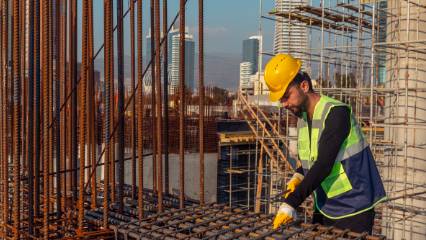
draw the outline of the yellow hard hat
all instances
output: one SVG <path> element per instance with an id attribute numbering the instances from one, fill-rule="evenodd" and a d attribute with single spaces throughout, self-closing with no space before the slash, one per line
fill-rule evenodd
<path id="1" fill-rule="evenodd" d="M 302 61 L 291 56 L 287 54 L 277 54 L 268 62 L 265 68 L 264 75 L 265 82 L 269 89 L 270 93 L 269 97 L 270 101 L 274 102 L 280 100 L 284 94 L 288 86 L 297 74 L 301 68 Z"/>

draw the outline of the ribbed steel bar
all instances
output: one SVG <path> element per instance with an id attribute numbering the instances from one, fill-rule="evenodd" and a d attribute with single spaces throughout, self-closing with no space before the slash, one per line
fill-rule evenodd
<path id="1" fill-rule="evenodd" d="M 104 103 L 105 107 L 104 114 L 104 138 L 105 148 L 106 152 L 104 158 L 104 186 L 103 213 L 103 227 L 108 228 L 109 203 L 109 185 L 110 169 L 109 171 L 111 157 L 110 156 L 110 128 L 111 120 L 110 116 L 111 104 L 111 83 L 113 79 L 112 71 L 110 63 L 113 57 L 112 53 L 113 47 L 113 23 L 112 14 L 113 16 L 112 7 L 112 0 L 104 0 L 104 43 L 105 41 L 104 55 L 105 87 L 104 85 L 105 90 Z"/>
<path id="2" fill-rule="evenodd" d="M 185 100 L 185 54 L 185 0 L 180 0 L 179 11 L 180 34 L 179 51 L 179 106 L 179 172 L 180 194 L 179 196 L 180 200 L 180 208 L 184 208 L 184 200 L 185 186 L 184 179 L 185 167 L 184 169 L 185 161 L 184 151 L 185 145 L 185 109 L 186 109 Z"/>
<path id="3" fill-rule="evenodd" d="M 67 69 L 67 19 L 67 0 L 57 0 L 60 10 L 59 14 L 60 19 L 59 30 L 59 66 L 60 96 L 60 105 L 64 104 L 67 93 L 67 83 L 66 79 Z M 59 108 L 60 114 L 60 146 L 61 166 L 60 170 L 65 172 L 62 178 L 62 199 L 63 201 L 62 206 L 64 207 L 65 200 L 67 197 L 67 189 L 68 173 L 66 173 L 67 167 L 67 153 L 66 149 L 67 145 L 67 111 L 62 111 Z"/>
<path id="4" fill-rule="evenodd" d="M 154 34 L 155 24 L 154 10 L 155 0 L 151 0 L 150 3 L 150 45 L 151 79 L 151 129 L 152 151 L 153 153 L 152 158 L 153 180 L 153 187 L 154 191 L 157 191 L 157 160 L 156 162 L 157 154 L 157 148 L 162 146 L 157 146 L 157 142 L 155 136 L 157 135 L 156 130 L 156 126 L 155 115 L 156 103 L 155 92 L 156 90 L 155 79 L 155 60 L 154 62 L 155 54 L 155 45 Z"/>
<path id="5" fill-rule="evenodd" d="M 40 179 L 40 172 L 41 164 L 40 160 L 41 154 L 41 121 L 41 82 L 40 53 L 40 0 L 35 0 L 34 3 L 34 62 L 34 94 L 35 92 L 34 101 L 34 112 L 35 110 L 34 122 L 35 126 L 34 131 L 34 190 L 34 204 L 35 214 L 37 217 L 41 217 L 40 206 L 41 205 L 40 198 L 40 186 L 41 188 Z"/>
<path id="6" fill-rule="evenodd" d="M 3 184 L 3 197 L 2 201 L 3 207 L 2 211 L 3 219 L 3 232 L 6 238 L 8 232 L 7 227 L 8 220 L 9 198 L 8 194 L 9 190 L 8 183 L 8 158 L 9 154 L 8 143 L 8 111 L 8 70 L 8 51 L 3 51 L 8 48 L 8 38 L 9 34 L 8 27 L 8 0 L 2 0 L 2 56 L 2 66 L 1 64 L 2 72 L 2 100 L 2 123 L 3 121 L 2 130 L 2 158 Z"/>
<path id="7" fill-rule="evenodd" d="M 144 135 L 143 137 L 144 131 L 143 132 L 144 125 L 143 121 L 144 117 L 144 111 L 143 78 L 143 35 L 142 37 L 143 31 L 142 25 L 143 13 L 143 4 L 142 0 L 138 0 L 137 5 L 137 27 L 138 57 L 138 63 L 137 67 L 138 71 L 138 83 L 139 87 L 137 96 L 138 104 L 138 131 L 138 136 L 137 140 L 138 146 L 138 217 L 139 221 L 142 221 L 144 214 L 143 191 L 143 155 L 144 151 L 143 147 Z"/>
<path id="8" fill-rule="evenodd" d="M 67 71 L 65 77 L 65 93 L 64 97 L 66 96 L 63 103 L 62 107 L 66 106 L 65 107 L 66 117 L 66 153 L 67 156 L 66 171 L 72 170 L 74 166 L 72 158 L 73 141 L 72 140 L 72 131 L 74 131 L 72 128 L 72 101 L 73 93 L 71 90 L 73 86 L 72 69 L 72 44 L 73 40 L 72 39 L 74 33 L 71 32 L 72 23 L 71 18 L 72 13 L 71 12 L 72 0 L 67 0 L 67 28 L 69 28 L 66 35 L 68 48 L 66 49 L 67 59 Z M 74 171 L 66 172 L 67 184 L 66 188 L 67 196 L 67 200 L 71 197 L 74 201 L 73 192 L 73 181 Z M 64 111 L 62 108 L 60 112 Z"/>
<path id="9" fill-rule="evenodd" d="M 48 142 L 48 156 L 49 165 L 48 172 L 53 174 L 54 170 L 54 157 L 53 153 L 54 145 L 54 129 L 51 124 L 53 119 L 54 101 L 53 96 L 54 84 L 54 80 L 53 76 L 54 72 L 53 66 L 54 62 L 53 54 L 54 48 L 53 25 L 54 27 L 53 16 L 54 18 L 53 12 L 54 14 L 53 8 L 54 2 L 50 1 L 48 7 L 49 14 L 45 16 L 49 19 L 48 20 L 49 47 L 48 54 L 49 63 L 48 68 L 48 78 L 49 76 L 48 85 L 49 83 L 47 95 L 48 99 L 48 108 L 42 110 L 48 112 L 48 119 L 46 120 L 48 123 L 48 139 L 42 139 L 42 143 Z M 54 210 L 54 190 L 53 192 L 54 185 L 53 180 L 54 176 L 49 174 L 48 181 L 49 181 L 48 186 L 49 196 L 53 197 L 49 201 L 49 211 Z M 52 224 L 55 228 L 57 226 Z M 50 211 L 49 216 L 50 218 Z"/>
<path id="10" fill-rule="evenodd" d="M 60 109 L 61 104 L 60 99 L 60 91 L 61 87 L 60 74 L 60 70 L 63 66 L 60 61 L 60 23 L 60 1 L 58 0 L 54 2 L 55 6 L 54 24 L 53 39 L 53 53 L 55 61 L 55 66 L 53 79 L 55 84 L 55 117 L 57 120 L 54 124 L 55 156 L 55 169 L 56 175 L 55 179 L 56 187 L 56 215 L 57 219 L 60 219 L 62 214 L 62 195 L 61 186 L 62 176 L 60 173 L 62 165 L 61 152 L 60 150 L 61 146 L 61 135 L 60 126 L 61 128 Z"/>
<path id="11" fill-rule="evenodd" d="M 72 169 L 76 170 L 72 174 L 72 183 L 73 203 L 77 202 L 77 163 L 77 155 L 78 151 L 77 144 L 77 130 L 78 126 L 77 117 L 77 96 L 78 92 L 77 87 L 78 83 L 77 82 L 77 34 L 78 36 L 77 27 L 77 0 L 70 0 L 70 28 L 69 32 L 70 42 L 70 64 L 69 74 L 71 83 L 71 88 L 74 89 L 71 93 L 72 94 L 71 99 L 71 155 Z"/>
<path id="12" fill-rule="evenodd" d="M 136 165 L 136 150 L 137 152 L 136 143 L 136 100 L 133 98 L 131 108 L 131 127 L 131 156 L 132 160 L 131 161 L 131 173 L 132 195 L 132 199 L 136 199 L 136 174 L 137 170 Z M 131 71 L 131 91 L 135 93 L 135 80 L 136 82 L 135 75 L 135 9 L 134 0 L 130 0 L 130 35 Z"/>
<path id="13" fill-rule="evenodd" d="M 43 239 L 49 239 L 49 215 L 50 203 L 49 178 L 50 160 L 49 133 L 49 113 L 51 109 L 49 105 L 50 101 L 49 100 L 50 83 L 51 77 L 50 72 L 50 63 L 51 61 L 49 52 L 50 50 L 50 45 L 51 41 L 50 36 L 50 21 L 49 23 L 50 17 L 50 0 L 43 0 L 41 3 L 41 14 L 44 18 L 41 18 L 41 35 L 43 40 L 42 49 L 42 62 L 41 66 L 42 78 L 42 84 L 43 88 L 42 93 L 43 101 L 42 105 L 43 109 L 43 138 L 44 140 L 42 145 L 43 147 L 43 217 Z"/>
<path id="14" fill-rule="evenodd" d="M 91 171 L 96 173 L 96 150 L 97 146 L 96 142 L 97 132 L 97 120 L 96 115 L 97 111 L 96 98 L 96 91 L 95 89 L 96 85 L 94 77 L 94 63 L 93 65 L 94 44 L 93 39 L 94 41 L 93 18 L 93 1 L 89 1 L 88 4 L 88 76 L 88 102 L 89 134 L 88 133 L 89 139 L 89 154 L 90 162 L 93 168 L 88 170 L 87 176 L 89 176 Z M 97 179 L 95 174 L 91 179 L 91 191 L 92 203 L 91 207 L 92 209 L 96 208 L 96 189 Z"/>
<path id="15" fill-rule="evenodd" d="M 21 108 L 21 72 L 20 74 L 21 66 L 21 48 L 20 46 L 21 42 L 20 21 L 21 23 L 20 14 L 20 0 L 14 0 L 13 5 L 12 24 L 13 22 L 12 39 L 12 67 L 13 89 L 13 144 L 12 149 L 13 181 L 13 205 L 12 209 L 13 227 L 13 239 L 20 239 L 20 217 L 21 203 L 20 190 L 21 184 L 20 180 L 21 164 L 20 165 L 21 157 L 21 119 L 22 115 Z"/>
<path id="16" fill-rule="evenodd" d="M 157 169 L 156 167 L 157 175 L 158 206 L 158 212 L 163 212 L 163 189 L 162 158 L 162 104 L 161 81 L 161 55 L 160 32 L 160 0 L 155 0 L 154 11 L 155 25 L 154 40 L 155 38 L 155 68 L 156 102 L 156 125 L 157 157 Z"/>
<path id="17" fill-rule="evenodd" d="M 33 152 L 34 146 L 34 120 L 33 122 L 34 114 L 34 108 L 33 104 L 34 98 L 34 63 L 33 59 L 34 43 L 34 2 L 29 0 L 28 5 L 28 97 L 26 103 L 28 107 L 28 120 L 27 153 L 28 180 L 28 234 L 31 235 L 35 232 L 33 231 L 34 219 L 34 195 L 33 191 L 34 177 Z"/>
<path id="18" fill-rule="evenodd" d="M 0 132 L 0 142 L 1 146 L 5 144 L 4 137 L 5 135 L 4 128 L 6 124 L 4 120 L 4 116 L 5 112 L 4 106 L 5 96 L 3 91 L 4 89 L 3 66 L 3 55 L 5 51 L 1 47 L 0 49 L 0 94 L 1 106 L 0 104 L 1 127 Z M 5 174 L 3 169 L 5 157 L 4 155 L 3 148 L 1 147 L 0 157 L 0 166 L 3 168 L 0 171 L 0 192 L 1 190 L 0 199 L 0 211 L 3 212 L 3 208 L 4 202 L 3 204 L 4 197 L 6 190 L 5 183 L 3 175 Z M 3 2 L 0 2 L 0 33 L 3 33 L 2 29 L 4 28 L 3 23 L 3 15 L 4 11 L 3 6 Z M 2 227 L 5 226 L 4 217 L 5 216 L 1 216 L 0 222 L 2 223 L 0 231 L 0 236 L 3 237 L 6 233 L 5 229 Z M 0 36 L 0 46 L 3 47 L 2 41 L 3 40 Z"/>
<path id="19" fill-rule="evenodd" d="M 110 113 L 108 116 L 104 116 L 110 118 L 110 156 L 110 174 L 111 194 L 111 202 L 116 202 L 116 147 L 115 142 L 116 144 L 116 138 L 114 134 L 114 128 L 116 120 L 115 115 L 115 99 L 114 76 L 114 37 L 112 37 L 112 43 L 110 47 L 111 55 L 109 62 L 110 73 L 112 78 L 110 85 L 110 100 L 111 104 Z M 113 20 L 113 11 L 111 8 L 111 17 Z M 118 30 L 118 22 L 116 27 Z"/>
<path id="20" fill-rule="evenodd" d="M 80 73 L 81 79 L 79 84 L 80 90 L 80 107 L 79 140 L 79 156 L 80 160 L 79 183 L 79 196 L 77 208 L 78 208 L 78 234 L 83 234 L 84 206 L 84 193 L 85 195 L 84 186 L 85 174 L 84 167 L 86 163 L 86 138 L 87 116 L 86 108 L 87 106 L 87 89 L 88 67 L 88 12 L 88 0 L 83 1 L 82 10 L 82 52 L 81 54 L 82 58 L 82 65 L 80 69 Z"/>
<path id="21" fill-rule="evenodd" d="M 118 184 L 117 199 L 119 206 L 119 212 L 121 213 L 123 209 L 123 196 L 124 174 L 124 114 L 120 114 L 124 111 L 124 64 L 123 60 L 124 56 L 123 41 L 123 0 L 117 0 L 116 6 L 117 16 L 117 57 L 118 97 L 118 104 L 117 108 L 118 116 L 118 125 L 116 137 L 118 142 L 117 154 L 118 160 L 117 170 Z"/>
<path id="22" fill-rule="evenodd" d="M 200 168 L 200 204 L 203 205 L 205 201 L 204 190 L 204 0 L 198 0 L 198 28 L 199 42 L 198 46 L 199 46 L 198 50 L 199 54 L 198 62 L 199 70 L 199 90 L 198 88 L 199 94 L 199 150 L 200 156 L 199 154 Z"/>
<path id="23" fill-rule="evenodd" d="M 168 70 L 169 72 L 168 65 L 169 58 L 168 53 L 168 0 L 163 0 L 163 16 L 162 20 L 163 28 L 163 89 L 164 95 L 163 93 L 164 101 L 164 129 L 163 133 L 164 153 L 165 170 L 164 174 L 165 186 L 165 193 L 169 195 L 169 186 L 170 182 L 169 173 L 169 93 L 168 88 L 169 86 L 168 81 L 169 77 Z"/>

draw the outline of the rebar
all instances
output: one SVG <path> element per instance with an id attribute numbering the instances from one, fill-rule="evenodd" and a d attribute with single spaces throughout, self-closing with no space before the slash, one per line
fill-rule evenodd
<path id="1" fill-rule="evenodd" d="M 60 32 L 60 1 L 54 1 L 54 25 L 52 37 L 53 39 L 53 56 L 55 60 L 55 66 L 53 77 L 55 93 L 54 97 L 55 107 L 55 117 L 57 120 L 54 124 L 54 138 L 51 139 L 55 141 L 55 169 L 56 175 L 55 179 L 56 187 L 56 215 L 57 219 L 61 219 L 62 212 L 61 201 L 62 203 L 61 183 L 62 177 L 59 173 L 61 169 L 62 163 L 61 152 L 60 150 L 62 141 L 61 136 L 60 125 L 61 127 L 60 110 L 61 103 L 60 100 L 60 91 L 61 85 L 60 76 L 60 72 L 63 65 L 60 65 Z"/>
<path id="2" fill-rule="evenodd" d="M 157 148 L 161 146 L 157 146 L 157 142 L 155 138 L 156 134 L 156 122 L 155 118 L 156 106 L 156 102 L 155 93 L 156 89 L 155 78 L 156 80 L 155 73 L 156 63 L 154 59 L 155 57 L 155 41 L 154 37 L 155 33 L 155 13 L 154 9 L 155 5 L 155 0 L 150 0 L 150 53 L 151 72 L 150 70 L 151 76 L 151 132 L 152 150 L 153 154 L 152 157 L 153 179 L 153 189 L 157 192 L 157 159 Z"/>
<path id="3" fill-rule="evenodd" d="M 300 221 L 291 222 L 276 230 L 272 230 L 272 225 L 273 215 L 256 213 L 237 208 L 230 208 L 226 206 L 218 204 L 207 204 L 204 206 L 197 205 L 177 210 L 176 209 L 170 210 L 144 218 L 142 223 L 139 223 L 131 216 L 115 213 L 110 215 L 109 228 L 114 230 L 119 238 L 134 239 L 313 239 L 339 239 L 343 240 L 350 239 L 368 239 L 375 240 L 384 239 L 384 236 L 377 235 L 373 236 L 351 232 L 347 230 L 342 230 L 332 227 L 326 227 L 315 224 L 305 224 Z M 91 211 L 86 214 L 86 219 L 95 225 L 99 224 L 99 219 L 101 215 L 96 211 Z"/>
<path id="4" fill-rule="evenodd" d="M 131 161 L 131 172 L 132 194 L 132 199 L 136 199 L 136 159 L 136 154 L 137 150 L 136 145 L 136 100 L 134 99 L 132 100 L 131 113 L 131 152 L 132 150 L 131 156 L 132 160 Z M 131 62 L 131 91 L 134 92 L 136 91 L 135 86 L 135 28 L 135 11 L 134 0 L 130 0 L 130 28 Z"/>
<path id="5" fill-rule="evenodd" d="M 198 0 L 198 26 L 199 42 L 198 47 L 199 45 L 198 53 L 199 51 L 198 57 L 199 56 L 198 62 L 199 68 L 199 89 L 198 87 L 199 95 L 199 131 L 198 129 L 199 134 L 200 170 L 200 202 L 202 206 L 205 202 L 204 189 L 204 110 L 204 66 L 204 0 Z"/>
<path id="6" fill-rule="evenodd" d="M 155 86 L 156 94 L 155 92 L 156 120 L 156 137 L 155 141 L 157 142 L 157 165 L 155 171 L 157 171 L 157 182 L 158 204 L 158 213 L 163 211 L 162 199 L 163 201 L 163 185 L 162 162 L 162 150 L 163 146 L 162 141 L 162 107 L 161 76 L 161 55 L 160 32 L 160 0 L 154 0 L 154 15 L 155 29 L 154 33 L 155 51 Z"/>
<path id="7" fill-rule="evenodd" d="M 170 193 L 169 186 L 170 182 L 169 171 L 170 171 L 169 166 L 169 90 L 169 86 L 168 82 L 169 78 L 169 68 L 168 63 L 169 59 L 168 52 L 168 8 L 168 0 L 163 0 L 162 4 L 163 8 L 163 16 L 162 20 L 163 28 L 163 93 L 164 123 L 163 121 L 164 128 L 163 133 L 164 155 L 164 164 L 165 162 L 164 170 L 165 168 L 164 175 L 165 187 L 164 191 L 167 195 Z"/>
<path id="8" fill-rule="evenodd" d="M 41 66 L 42 78 L 42 84 L 43 88 L 42 91 L 43 101 L 42 105 L 43 109 L 43 129 L 42 131 L 44 140 L 42 145 L 43 147 L 43 216 L 43 239 L 49 239 L 49 224 L 50 202 L 49 179 L 50 159 L 49 132 L 49 110 L 51 109 L 49 105 L 50 78 L 50 61 L 51 61 L 49 52 L 50 48 L 50 29 L 49 31 L 50 24 L 49 20 L 50 10 L 50 1 L 46 0 L 41 1 L 41 14 L 44 16 L 41 20 L 41 35 L 45 42 L 42 46 L 42 62 Z"/>
<path id="9" fill-rule="evenodd" d="M 33 230 L 34 218 L 34 195 L 33 191 L 34 181 L 34 166 L 33 162 L 34 138 L 34 107 L 33 103 L 34 99 L 34 84 L 35 80 L 33 55 L 34 51 L 34 2 L 30 1 L 28 4 L 28 94 L 27 103 L 28 109 L 28 127 L 27 146 L 28 144 L 27 153 L 28 181 L 28 234 L 31 235 L 35 232 Z"/>
<path id="10" fill-rule="evenodd" d="M 83 1 L 82 12 L 82 65 L 80 69 L 80 73 L 81 79 L 79 84 L 80 90 L 80 119 L 79 128 L 80 130 L 79 135 L 80 139 L 79 152 L 80 163 L 79 180 L 79 187 L 78 210 L 78 234 L 83 234 L 84 207 L 84 193 L 85 195 L 84 186 L 85 174 L 84 167 L 86 163 L 86 140 L 87 114 L 86 110 L 87 104 L 87 89 L 88 67 L 88 25 L 88 1 Z"/>
<path id="11" fill-rule="evenodd" d="M 185 0 L 180 0 L 179 11 L 179 29 L 180 33 L 179 50 L 179 112 L 179 172 L 180 194 L 179 196 L 180 200 L 180 208 L 184 208 L 184 201 L 185 185 L 184 181 L 185 163 L 185 154 L 184 150 L 185 146 L 185 133 L 184 129 L 185 119 L 185 73 L 185 4 L 186 4 Z"/>
<path id="12" fill-rule="evenodd" d="M 88 170 L 87 176 L 90 176 L 90 172 L 96 172 L 96 155 L 97 145 L 96 141 L 97 135 L 97 110 L 96 112 L 97 106 L 96 91 L 95 89 L 96 85 L 94 77 L 94 45 L 93 41 L 94 37 L 93 22 L 93 1 L 89 1 L 88 4 L 88 64 L 87 68 L 88 72 L 87 76 L 88 78 L 88 108 L 90 109 L 88 112 L 88 117 L 89 129 L 88 128 L 89 153 L 88 154 L 92 168 Z M 90 178 L 91 180 L 91 196 L 93 200 L 91 207 L 92 209 L 96 208 L 96 189 L 97 179 L 96 174 Z"/>
<path id="13" fill-rule="evenodd" d="M 123 48 L 123 0 L 117 0 L 116 8 L 117 16 L 117 57 L 118 97 L 118 103 L 117 107 L 118 115 L 118 123 L 117 134 L 114 136 L 117 138 L 118 144 L 117 150 L 118 158 L 117 172 L 118 176 L 118 188 L 117 195 L 119 206 L 120 212 L 122 212 L 123 204 L 123 196 L 124 174 L 124 114 L 122 114 L 124 111 L 124 64 L 123 59 L 124 55 Z"/>
<path id="14" fill-rule="evenodd" d="M 113 39 L 112 0 L 104 0 L 104 37 L 105 45 L 104 49 L 105 51 L 104 64 L 105 78 L 105 82 L 104 93 L 105 91 L 104 102 L 105 107 L 104 116 L 104 140 L 105 144 L 104 169 L 104 188 L 103 195 L 104 193 L 103 204 L 103 227 L 107 228 L 108 224 L 109 206 L 109 188 L 110 180 L 109 182 L 110 175 L 111 155 L 110 157 L 111 151 L 110 141 L 111 117 L 110 119 L 111 111 L 111 98 L 113 75 L 113 70 L 110 63 L 113 58 Z"/>
<path id="15" fill-rule="evenodd" d="M 142 21 L 143 14 L 142 13 L 142 0 L 138 0 L 137 7 L 137 33 L 138 51 L 137 58 L 138 63 L 137 67 L 138 71 L 138 85 L 139 85 L 137 97 L 138 103 L 138 119 L 137 117 L 138 125 L 137 123 L 138 129 L 137 131 L 138 133 L 137 141 L 138 145 L 138 197 L 138 217 L 139 221 L 142 221 L 144 214 L 143 191 L 143 156 L 144 150 L 143 152 L 144 130 L 143 132 L 144 125 L 143 121 L 144 117 L 143 80 L 143 50 Z"/>
<path id="16" fill-rule="evenodd" d="M 78 126 L 77 117 L 77 96 L 78 92 L 77 87 L 77 39 L 77 0 L 70 0 L 70 13 L 69 17 L 70 27 L 69 37 L 70 39 L 70 64 L 69 72 L 70 76 L 71 88 L 76 90 L 71 92 L 71 122 L 70 124 L 71 138 L 70 142 L 71 146 L 71 165 L 74 170 L 72 174 L 72 182 L 71 186 L 72 192 L 73 202 L 77 202 L 77 154 L 78 150 L 77 145 L 77 130 Z"/>
<path id="17" fill-rule="evenodd" d="M 20 209 L 21 209 L 20 202 L 20 193 L 21 184 L 20 180 L 21 164 L 20 165 L 21 157 L 21 82 L 21 62 L 20 39 L 21 35 L 20 26 L 21 19 L 20 10 L 20 0 L 15 0 L 13 3 L 13 36 L 12 41 L 13 51 L 12 56 L 13 98 L 13 154 L 13 194 L 13 206 L 12 210 L 13 226 L 13 239 L 20 239 L 20 226 L 21 222 Z"/>

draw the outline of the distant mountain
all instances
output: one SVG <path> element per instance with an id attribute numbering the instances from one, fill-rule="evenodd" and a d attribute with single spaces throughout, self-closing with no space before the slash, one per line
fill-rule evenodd
<path id="1" fill-rule="evenodd" d="M 205 61 L 204 65 L 205 73 L 205 86 L 215 86 L 226 89 L 231 90 L 237 90 L 239 83 L 239 65 L 242 57 L 238 54 L 228 53 L 206 53 L 205 56 Z M 196 83 L 198 78 L 198 67 L 196 63 L 195 75 Z M 196 61 L 198 64 L 198 54 L 195 59 L 197 59 Z M 195 84 L 198 86 L 198 83 Z"/>
<path id="2" fill-rule="evenodd" d="M 237 90 L 239 83 L 239 66 L 241 59 L 240 54 L 228 53 L 206 53 L 204 66 L 205 72 L 205 86 L 215 86 L 226 89 L 231 90 Z M 131 72 L 131 57 L 126 55 L 124 57 L 124 77 L 126 80 L 125 84 L 127 85 L 130 84 Z M 100 58 L 95 60 L 95 69 L 100 71 L 102 80 L 104 77 L 104 60 Z M 196 54 L 195 59 L 195 82 L 196 88 L 198 85 L 198 54 Z M 115 67 L 114 72 L 115 77 L 117 77 L 117 58 L 115 58 L 114 63 Z"/>

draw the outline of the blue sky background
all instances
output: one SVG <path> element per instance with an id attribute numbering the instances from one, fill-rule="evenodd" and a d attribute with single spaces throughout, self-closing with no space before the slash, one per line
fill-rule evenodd
<path id="1" fill-rule="evenodd" d="M 205 53 L 218 53 L 241 54 L 242 45 L 242 41 L 250 36 L 258 34 L 259 28 L 259 0 L 204 0 L 204 7 L 205 48 Z M 94 0 L 94 11 L 95 51 L 103 44 L 103 0 Z M 198 27 L 197 23 L 198 17 L 198 0 L 188 0 L 186 8 L 186 23 L 196 40 L 198 36 Z M 271 51 L 272 47 L 273 31 L 274 23 L 269 20 L 263 20 L 264 51 Z M 130 56 L 130 25 L 129 16 L 124 19 L 124 28 L 125 54 Z M 149 20 L 149 5 L 150 1 L 144 0 L 143 5 L 144 37 L 150 25 Z M 179 0 L 168 0 L 168 11 L 169 24 L 177 12 L 179 7 Z M 265 15 L 273 8 L 274 0 L 263 0 L 263 14 Z M 124 12 L 128 8 L 130 0 L 123 0 Z M 81 33 L 81 14 L 78 15 L 78 32 Z M 81 1 L 79 1 L 79 13 L 81 13 Z M 116 21 L 116 15 L 114 15 L 114 25 Z M 115 0 L 113 5 L 117 4 Z M 101 53 L 100 58 L 104 55 Z M 144 48 L 147 45 L 143 44 Z"/>

